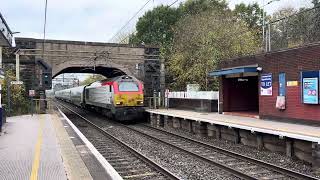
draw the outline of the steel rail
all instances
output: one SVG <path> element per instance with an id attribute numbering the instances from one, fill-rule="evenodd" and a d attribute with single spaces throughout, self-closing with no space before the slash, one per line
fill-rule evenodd
<path id="1" fill-rule="evenodd" d="M 163 143 L 170 146 L 175 148 L 192 156 L 199 159 L 203 160 L 203 161 L 208 163 L 225 170 L 226 171 L 230 173 L 239 178 L 249 180 L 258 180 L 258 179 L 249 175 L 245 174 L 241 172 L 231 168 L 223 164 L 201 156 L 197 154 L 192 152 L 176 146 L 167 142 L 137 130 L 127 126 L 120 123 L 116 123 L 120 126 L 128 129 L 142 135 L 143 136 L 150 138 Z M 100 129 L 101 129 L 100 127 L 95 125 L 87 119 L 79 114 L 75 112 L 69 108 L 62 105 L 63 106 L 79 116 L 90 124 L 92 124 L 96 127 Z M 106 133 L 108 133 L 111 137 L 112 135 L 107 132 L 103 130 L 102 131 Z"/>
<path id="2" fill-rule="evenodd" d="M 149 165 L 154 168 L 161 173 L 166 176 L 170 179 L 175 180 L 180 180 L 180 178 L 175 175 L 165 168 L 158 164 L 153 161 L 147 157 L 140 153 L 124 142 L 107 132 L 100 127 L 93 123 L 89 120 L 81 115 L 70 108 L 60 103 L 56 102 L 57 103 L 61 106 L 67 109 L 78 116 L 87 123 L 89 124 L 114 141 L 123 147 L 128 151 L 132 153 L 133 155 L 142 160 Z"/>
<path id="3" fill-rule="evenodd" d="M 135 129 L 121 124 L 119 123 L 120 125 L 124 127 L 140 134 L 143 136 L 153 139 L 154 139 L 160 142 L 175 148 L 188 154 L 192 155 L 192 156 L 197 158 L 203 160 L 203 161 L 218 167 L 227 171 L 228 172 L 229 172 L 237 177 L 242 178 L 240 179 L 254 180 L 258 180 L 258 178 L 245 174 L 240 171 L 238 171 L 221 163 L 214 161 L 205 157 L 199 155 L 195 153 L 182 148 L 172 144 L 168 142 L 158 138 Z"/>
<path id="4" fill-rule="evenodd" d="M 268 169 L 294 178 L 301 179 L 319 180 L 318 178 L 308 175 L 295 171 L 279 166 L 250 157 L 237 153 L 218 147 L 212 145 L 204 142 L 180 135 L 176 134 L 163 130 L 147 125 L 140 125 L 154 130 L 155 130 L 159 132 L 165 133 L 169 135 L 181 138 L 201 145 L 212 149 L 216 151 L 225 155 L 240 159 L 257 165 L 262 166 Z"/>

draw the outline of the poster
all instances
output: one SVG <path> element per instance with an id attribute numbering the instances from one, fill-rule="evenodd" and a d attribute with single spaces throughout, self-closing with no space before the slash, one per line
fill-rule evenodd
<path id="1" fill-rule="evenodd" d="M 261 93 L 260 91 L 261 96 L 272 96 L 272 74 L 270 73 L 268 74 L 262 74 L 261 76 L 260 89 Z"/>
<path id="2" fill-rule="evenodd" d="M 318 91 L 318 78 L 303 78 L 303 103 L 308 104 L 318 104 L 319 100 Z"/>

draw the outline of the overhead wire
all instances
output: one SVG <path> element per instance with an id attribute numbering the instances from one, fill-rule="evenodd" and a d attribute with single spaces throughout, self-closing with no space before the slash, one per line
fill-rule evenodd
<path id="1" fill-rule="evenodd" d="M 122 43 L 124 43 L 124 42 L 128 37 L 127 36 L 123 38 L 119 41 L 120 45 Z M 169 5 L 167 6 L 170 7 L 172 6 L 181 0 L 176 0 Z M 135 34 L 137 31 L 138 30 L 135 30 L 131 33 Z"/>
<path id="2" fill-rule="evenodd" d="M 114 36 L 110 39 L 110 41 L 111 43 L 121 31 L 135 18 L 146 6 L 151 0 L 147 0 L 147 1 L 133 16 L 119 29 L 121 30 L 118 30 Z"/>

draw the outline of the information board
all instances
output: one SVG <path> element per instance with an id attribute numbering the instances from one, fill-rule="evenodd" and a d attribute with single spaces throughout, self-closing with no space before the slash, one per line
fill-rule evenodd
<path id="1" fill-rule="evenodd" d="M 318 96 L 319 93 L 318 80 L 319 82 L 318 78 L 303 78 L 303 88 L 302 86 L 303 92 L 303 103 L 308 104 L 317 104 L 319 103 L 319 99 Z"/>
<path id="2" fill-rule="evenodd" d="M 263 74 L 261 75 L 260 88 L 260 92 L 261 96 L 272 96 L 272 74 L 270 73 L 268 74 Z"/>
<path id="3" fill-rule="evenodd" d="M 35 95 L 35 90 L 29 90 L 29 95 L 30 97 L 34 97 Z"/>

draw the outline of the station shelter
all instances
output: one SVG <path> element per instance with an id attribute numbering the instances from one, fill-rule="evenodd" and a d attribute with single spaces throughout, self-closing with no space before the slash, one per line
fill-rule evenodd
<path id="1" fill-rule="evenodd" d="M 288 49 L 232 59 L 223 60 L 219 65 L 218 70 L 209 73 L 210 76 L 218 77 L 220 82 L 219 91 L 219 105 L 220 113 L 254 117 L 265 119 L 273 119 L 289 121 L 294 121 L 312 123 L 320 123 L 320 98 L 319 94 L 320 76 L 320 43 L 289 49 Z"/>

